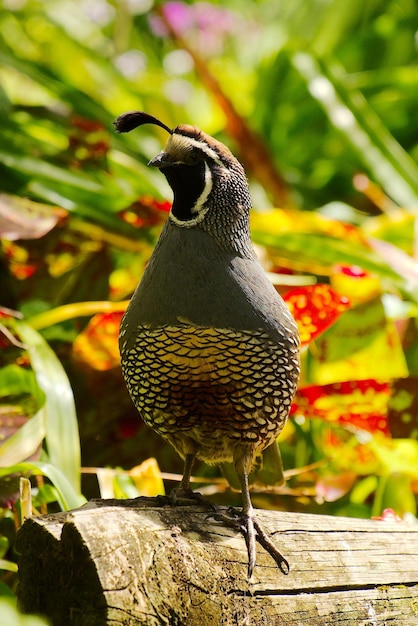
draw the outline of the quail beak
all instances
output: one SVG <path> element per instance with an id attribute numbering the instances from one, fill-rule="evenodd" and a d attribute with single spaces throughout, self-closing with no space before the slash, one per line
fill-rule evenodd
<path id="1" fill-rule="evenodd" d="M 172 161 L 170 156 L 169 153 L 163 151 L 159 153 L 159 154 L 149 161 L 148 166 L 160 168 L 160 169 L 172 165 Z"/>

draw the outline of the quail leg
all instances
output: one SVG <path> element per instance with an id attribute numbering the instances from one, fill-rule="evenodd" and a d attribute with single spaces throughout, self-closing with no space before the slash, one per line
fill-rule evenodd
<path id="1" fill-rule="evenodd" d="M 242 487 L 243 509 L 244 533 L 247 546 L 249 560 L 248 567 L 248 575 L 251 579 L 254 570 L 256 557 L 256 548 L 255 543 L 256 539 L 272 557 L 276 562 L 283 574 L 288 575 L 290 567 L 288 562 L 275 545 L 264 530 L 255 517 L 250 495 L 248 481 L 248 475 L 243 473 L 240 477 Z"/>
<path id="2" fill-rule="evenodd" d="M 190 479 L 195 457 L 196 456 L 192 454 L 188 454 L 185 458 L 183 473 L 183 476 L 179 486 L 172 490 L 170 495 L 173 504 L 176 504 L 177 500 L 181 498 L 190 499 L 194 497 L 194 493 L 190 487 Z"/>
<path id="3" fill-rule="evenodd" d="M 198 492 L 193 491 L 190 486 L 190 478 L 195 458 L 195 454 L 187 454 L 185 460 L 182 479 L 179 486 L 172 490 L 170 494 L 170 500 L 173 505 L 186 504 L 184 505 L 195 504 L 201 504 L 212 509 L 212 510 L 217 511 L 217 509 L 215 505 L 206 499 Z"/>
<path id="4" fill-rule="evenodd" d="M 248 555 L 248 578 L 251 579 L 255 567 L 256 559 L 256 540 L 269 553 L 276 562 L 283 574 L 288 575 L 290 568 L 289 563 L 271 540 L 265 531 L 256 519 L 250 496 L 247 473 L 240 473 L 239 477 L 241 482 L 243 505 L 242 513 L 234 509 L 230 509 L 231 515 L 219 514 L 213 517 L 218 520 L 235 529 L 239 530 L 244 536 L 246 542 Z"/>

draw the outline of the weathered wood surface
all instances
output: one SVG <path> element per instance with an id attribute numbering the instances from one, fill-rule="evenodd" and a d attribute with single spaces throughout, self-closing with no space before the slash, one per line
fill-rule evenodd
<path id="1" fill-rule="evenodd" d="M 208 517 L 208 510 L 201 506 L 183 507 L 157 506 L 154 499 L 143 498 L 129 501 L 95 501 L 71 512 L 28 519 L 19 532 L 17 548 L 20 553 L 18 600 L 24 611 L 47 614 L 54 626 L 150 625 L 203 626 L 207 625 L 326 626 L 382 626 L 387 625 L 418 626 L 418 527 L 405 524 L 334 517 L 258 511 L 258 518 L 289 560 L 291 568 L 289 575 L 284 576 L 267 553 L 258 545 L 257 564 L 252 582 L 247 580 L 247 555 L 244 540 L 241 535 Z"/>

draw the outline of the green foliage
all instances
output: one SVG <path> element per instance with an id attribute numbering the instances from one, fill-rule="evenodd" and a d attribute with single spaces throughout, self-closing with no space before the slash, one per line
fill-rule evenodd
<path id="1" fill-rule="evenodd" d="M 14 606 L 12 601 L 0 598 L 0 613 L 2 617 L 2 626 L 48 626 L 48 622 L 44 619 L 38 616 L 28 615 L 22 616 Z"/>
<path id="2" fill-rule="evenodd" d="M 252 232 L 270 271 L 286 297 L 301 329 L 303 374 L 292 417 L 279 442 L 289 486 L 268 496 L 255 495 L 256 504 L 287 509 L 370 517 L 392 507 L 399 516 L 416 516 L 418 449 L 418 275 L 416 267 L 416 219 L 418 204 L 418 141 L 416 49 L 417 9 L 415 0 L 350 1 L 286 0 L 171 3 L 105 2 L 72 3 L 62 0 L 8 2 L 0 6 L 0 281 L 0 568 L 6 571 L 0 594 L 6 596 L 15 585 L 14 528 L 11 509 L 19 513 L 19 476 L 31 476 L 34 508 L 43 512 L 76 507 L 93 495 L 128 497 L 165 491 L 155 460 L 126 474 L 107 467 L 135 467 L 140 460 L 155 456 L 165 473 L 182 471 L 176 454 L 143 426 L 130 402 L 120 374 L 116 339 L 120 317 L 150 255 L 169 207 L 170 191 L 161 174 L 145 165 L 160 149 L 165 137 L 159 129 L 148 127 L 123 136 L 114 133 L 111 120 L 124 111 L 143 108 L 173 127 L 182 122 L 196 124 L 229 145 L 245 164 L 254 201 Z M 40 624 L 38 618 L 21 617 L 5 607 L 10 624 Z M 215 470 L 202 467 L 197 472 L 217 486 Z M 96 474 L 96 484 L 80 474 L 81 462 Z M 218 491 L 217 499 L 232 502 L 235 496 Z"/>

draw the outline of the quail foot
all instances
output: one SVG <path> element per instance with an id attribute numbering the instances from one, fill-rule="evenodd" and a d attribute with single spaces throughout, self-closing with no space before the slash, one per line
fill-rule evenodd
<path id="1" fill-rule="evenodd" d="M 122 320 L 120 332 L 120 348 L 123 374 L 131 397 L 143 420 L 172 445 L 184 460 L 184 475 L 176 496 L 190 496 L 190 476 L 194 459 L 199 459 L 209 464 L 233 462 L 240 481 L 243 510 L 215 516 L 244 534 L 248 552 L 248 573 L 251 578 L 255 566 L 257 541 L 270 553 L 285 574 L 289 564 L 256 519 L 250 497 L 248 476 L 263 450 L 273 446 L 287 419 L 299 377 L 299 339 L 296 325 L 287 307 L 268 279 L 256 256 L 251 240 L 249 226 L 250 194 L 244 169 L 226 146 L 194 126 L 180 125 L 173 130 L 148 113 L 134 111 L 123 114 L 115 120 L 116 132 L 126 132 L 146 123 L 156 124 L 170 133 L 164 150 L 148 163 L 164 174 L 173 192 L 173 204 L 155 249 Z"/>

